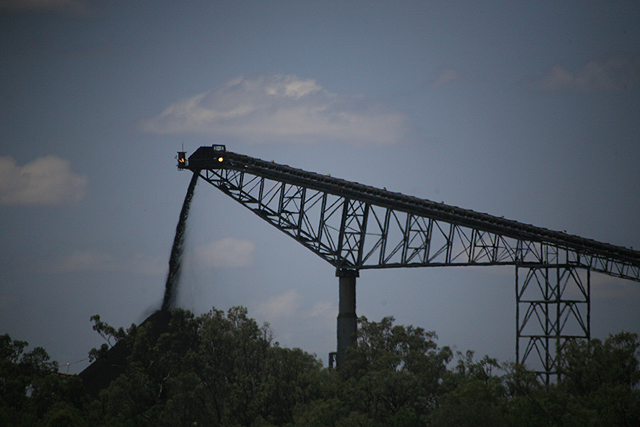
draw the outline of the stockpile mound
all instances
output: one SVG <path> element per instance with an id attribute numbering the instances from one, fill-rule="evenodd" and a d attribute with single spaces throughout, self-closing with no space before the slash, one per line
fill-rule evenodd
<path id="1" fill-rule="evenodd" d="M 104 357 L 99 358 L 79 374 L 80 377 L 88 394 L 94 398 L 96 398 L 101 390 L 105 388 L 120 375 L 124 373 L 127 366 L 127 361 L 131 350 L 124 341 L 118 341 L 113 347 L 108 350 Z M 141 323 L 139 327 L 149 327 L 153 338 L 153 344 L 164 333 L 168 332 L 171 313 L 167 311 L 158 310 Z"/>

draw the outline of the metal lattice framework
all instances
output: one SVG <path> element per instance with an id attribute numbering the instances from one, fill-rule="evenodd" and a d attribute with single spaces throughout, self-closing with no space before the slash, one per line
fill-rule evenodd
<path id="1" fill-rule="evenodd" d="M 549 376 L 558 372 L 553 350 L 569 339 L 589 338 L 590 282 L 589 270 L 640 282 L 640 252 L 469 210 L 371 187 L 226 151 L 222 162 L 211 147 L 201 147 L 180 167 L 189 169 L 334 266 L 337 271 L 386 268 L 487 265 L 516 265 L 517 334 L 516 359 L 523 364 L 533 353 L 539 357 L 537 371 L 549 380 Z M 587 272 L 586 278 L 579 274 L 580 269 Z"/>
<path id="2" fill-rule="evenodd" d="M 516 327 L 517 331 L 516 346 L 516 356 L 518 361 L 523 363 L 527 360 L 533 362 L 533 366 L 548 384 L 552 375 L 557 374 L 559 367 L 555 356 L 568 340 L 582 338 L 591 339 L 590 318 L 590 269 L 579 269 L 572 265 L 560 265 L 544 266 L 527 264 L 516 266 Z M 530 354 L 534 354 L 534 361 L 529 358 Z"/>

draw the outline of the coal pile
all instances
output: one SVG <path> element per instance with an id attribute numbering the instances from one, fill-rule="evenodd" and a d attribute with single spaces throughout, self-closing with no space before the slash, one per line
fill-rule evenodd
<path id="1" fill-rule="evenodd" d="M 112 381 L 113 381 L 126 371 L 128 358 L 132 351 L 124 341 L 118 341 L 113 347 L 108 350 L 105 356 L 100 358 L 95 361 L 79 374 L 87 393 L 93 398 L 97 398 L 101 390 L 109 386 Z M 171 313 L 167 311 L 158 310 L 141 323 L 139 327 L 148 327 L 151 329 L 152 341 L 154 344 L 162 334 L 168 332 Z"/>

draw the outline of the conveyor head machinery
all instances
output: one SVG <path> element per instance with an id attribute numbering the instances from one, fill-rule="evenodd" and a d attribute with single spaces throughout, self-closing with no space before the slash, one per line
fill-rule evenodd
<path id="1" fill-rule="evenodd" d="M 187 162 L 186 156 L 186 152 L 178 152 L 178 169 L 185 169 L 195 170 L 204 169 L 219 169 L 225 167 L 227 158 L 225 145 L 214 145 L 210 146 L 204 146 L 199 148 L 189 157 Z"/>

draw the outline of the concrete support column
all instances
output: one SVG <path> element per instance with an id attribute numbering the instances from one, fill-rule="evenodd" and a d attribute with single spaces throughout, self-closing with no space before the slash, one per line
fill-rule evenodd
<path id="1" fill-rule="evenodd" d="M 355 346 L 356 342 L 357 323 L 356 308 L 356 279 L 358 276 L 358 270 L 337 270 L 336 275 L 339 279 L 339 313 L 337 319 L 337 345 L 336 364 L 338 368 L 343 365 L 345 360 L 347 348 Z"/>

